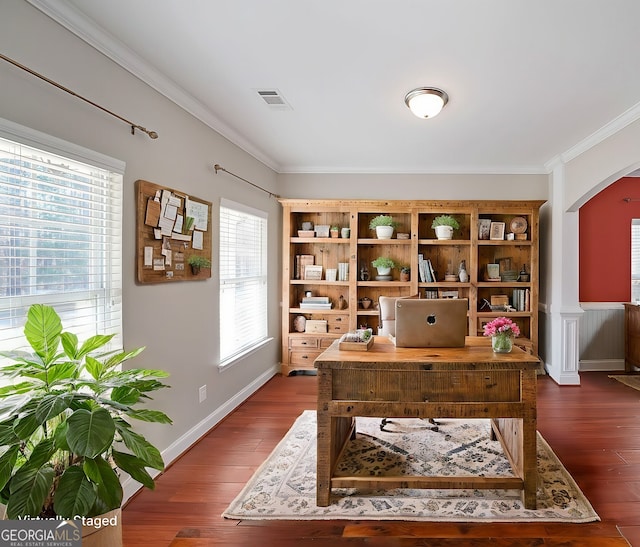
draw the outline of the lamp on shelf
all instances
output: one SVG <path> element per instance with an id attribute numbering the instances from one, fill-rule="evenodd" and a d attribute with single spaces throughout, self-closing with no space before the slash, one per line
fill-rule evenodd
<path id="1" fill-rule="evenodd" d="M 421 87 L 413 90 L 406 94 L 405 99 L 405 103 L 415 116 L 426 119 L 436 117 L 448 102 L 448 97 L 447 93 L 440 89 L 429 87 Z"/>

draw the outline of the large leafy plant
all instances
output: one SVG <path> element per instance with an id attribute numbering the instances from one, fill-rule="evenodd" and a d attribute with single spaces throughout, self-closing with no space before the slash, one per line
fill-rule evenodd
<path id="1" fill-rule="evenodd" d="M 141 369 L 121 370 L 119 365 L 139 354 L 144 348 L 121 352 L 104 352 L 104 347 L 114 335 L 95 335 L 79 345 L 77 335 L 64 331 L 60 318 L 53 308 L 34 304 L 29 310 L 24 334 L 33 352 L 13 351 L 0 353 L 14 362 L 0 369 L 0 415 L 0 500 L 7 505 L 7 517 L 34 516 L 95 516 L 120 507 L 123 493 L 119 478 L 120 469 L 148 488 L 154 489 L 154 481 L 146 468 L 161 470 L 165 467 L 160 452 L 131 427 L 131 419 L 171 424 L 170 418 L 161 412 L 137 407 L 150 398 L 147 393 L 166 387 L 160 380 L 169 376 L 164 371 Z"/>

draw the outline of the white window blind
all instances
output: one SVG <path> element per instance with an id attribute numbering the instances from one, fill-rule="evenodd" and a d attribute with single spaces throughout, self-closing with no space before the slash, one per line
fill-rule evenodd
<path id="1" fill-rule="evenodd" d="M 220 295 L 220 362 L 224 363 L 251 349 L 267 337 L 267 251 L 266 247 L 267 221 L 266 213 L 223 199 L 220 208 L 220 243 L 219 247 Z"/>
<path id="2" fill-rule="evenodd" d="M 631 302 L 640 302 L 640 219 L 632 219 L 631 230 Z"/>
<path id="3" fill-rule="evenodd" d="M 104 167 L 111 160 L 114 167 L 124 167 L 121 163 L 63 141 L 26 129 L 22 131 L 4 120 L 0 124 L 0 350 L 15 349 L 24 345 L 23 328 L 29 306 L 35 303 L 52 305 L 61 317 L 64 328 L 77 334 L 81 340 L 98 333 L 116 335 L 112 342 L 112 349 L 122 347 L 122 254 L 121 250 L 122 198 L 122 172 Z M 83 156 L 96 161 L 94 165 L 77 160 Z M 12 137 L 25 137 L 21 140 L 3 138 L 8 134 Z M 66 148 L 69 156 L 63 155 Z"/>

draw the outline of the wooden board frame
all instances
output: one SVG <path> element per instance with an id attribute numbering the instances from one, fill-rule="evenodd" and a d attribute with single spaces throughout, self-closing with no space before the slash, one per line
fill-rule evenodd
<path id="1" fill-rule="evenodd" d="M 211 262 L 212 252 L 212 227 L 211 223 L 212 203 L 174 189 L 138 179 L 135 184 L 137 197 L 136 216 L 136 228 L 137 236 L 136 247 L 137 281 L 142 284 L 206 279 L 211 277 L 211 268 L 201 268 L 197 274 L 193 272 L 187 261 L 191 255 L 202 256 Z M 157 196 L 173 197 L 176 204 L 176 214 L 186 219 L 187 200 L 203 213 L 206 206 L 206 229 L 191 229 L 186 235 L 178 234 L 169 235 L 166 228 L 161 238 L 156 238 L 156 230 L 159 230 L 160 219 L 163 215 L 161 203 L 154 201 Z M 193 234 L 197 231 L 202 238 L 202 249 L 193 249 Z M 200 218 L 200 225 L 196 220 L 196 228 L 203 227 L 204 218 Z"/>

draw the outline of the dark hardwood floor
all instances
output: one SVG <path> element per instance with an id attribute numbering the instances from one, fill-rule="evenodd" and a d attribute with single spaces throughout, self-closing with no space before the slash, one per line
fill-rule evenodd
<path id="1" fill-rule="evenodd" d="M 277 376 L 225 419 L 159 477 L 155 491 L 145 490 L 136 495 L 123 510 L 124 547 L 151 546 L 192 547 L 203 546 L 264 547 L 360 545 L 374 546 L 540 546 L 607 547 L 630 545 L 640 547 L 640 392 L 609 379 L 607 373 L 582 373 L 582 386 L 559 386 L 548 377 L 538 377 L 538 428 L 600 515 L 601 522 L 582 524 L 523 523 L 516 524 L 434 523 L 363 521 L 238 521 L 224 519 L 219 516 L 257 468 L 266 458 L 303 410 L 315 408 L 316 377 L 311 375 Z"/>

